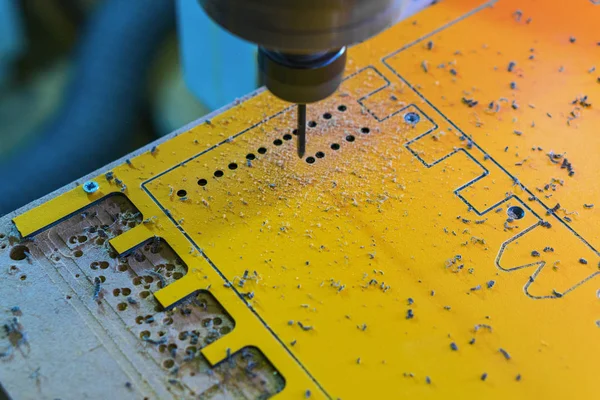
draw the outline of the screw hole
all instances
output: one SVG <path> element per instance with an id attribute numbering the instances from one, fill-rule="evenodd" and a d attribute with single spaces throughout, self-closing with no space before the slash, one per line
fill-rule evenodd
<path id="1" fill-rule="evenodd" d="M 317 125 L 318 124 L 314 121 L 309 121 L 308 124 L 309 127 L 312 128 L 316 127 Z"/>
<path id="2" fill-rule="evenodd" d="M 285 134 L 283 137 L 283 139 L 287 141 L 287 140 L 291 140 L 292 139 L 292 135 L 290 134 Z"/>
<path id="3" fill-rule="evenodd" d="M 230 170 L 234 170 L 237 169 L 238 165 L 235 163 L 230 163 L 228 166 L 228 167 Z"/>
<path id="4" fill-rule="evenodd" d="M 507 213 L 508 217 L 517 220 L 524 218 L 525 214 L 525 210 L 519 206 L 512 206 L 508 208 Z"/>
<path id="5" fill-rule="evenodd" d="M 186 196 L 187 195 L 187 191 L 183 189 L 177 191 L 177 196 L 181 198 Z"/>
<path id="6" fill-rule="evenodd" d="M 207 184 L 207 180 L 205 179 L 199 179 L 197 183 L 198 183 L 199 186 L 206 186 Z"/>
<path id="7" fill-rule="evenodd" d="M 316 161 L 314 157 L 310 156 L 306 158 L 306 162 L 310 164 L 312 164 Z"/>
<path id="8" fill-rule="evenodd" d="M 83 184 L 83 189 L 86 193 L 90 194 L 94 193 L 99 190 L 99 186 L 97 182 L 93 181 L 88 181 Z"/>
<path id="9" fill-rule="evenodd" d="M 257 150 L 259 154 L 265 154 L 267 151 L 267 149 L 263 147 L 261 147 Z"/>
<path id="10" fill-rule="evenodd" d="M 354 142 L 355 141 L 355 137 L 353 135 L 350 135 L 346 136 L 346 141 L 350 142 Z"/>
<path id="11" fill-rule="evenodd" d="M 414 112 L 410 112 L 404 115 L 404 121 L 410 124 L 417 124 L 420 120 L 420 115 Z"/>
<path id="12" fill-rule="evenodd" d="M 279 146 L 283 144 L 283 141 L 281 139 L 277 139 L 273 141 L 273 143 L 275 146 Z"/>
<path id="13" fill-rule="evenodd" d="M 216 170 L 214 173 L 214 176 L 218 178 L 223 176 L 224 174 L 224 172 L 220 170 Z"/>
<path id="14" fill-rule="evenodd" d="M 344 105 L 340 105 L 339 107 L 338 105 L 338 110 L 341 112 L 345 112 L 347 109 L 348 108 Z"/>
<path id="15" fill-rule="evenodd" d="M 369 134 L 370 133 L 370 129 L 368 127 L 365 127 L 361 128 L 361 133 L 365 134 Z"/>
<path id="16" fill-rule="evenodd" d="M 324 113 L 323 116 L 324 119 L 328 120 L 332 118 L 332 115 L 331 114 L 327 112 L 328 113 Z"/>
<path id="17" fill-rule="evenodd" d="M 325 157 L 325 153 L 320 151 L 315 154 L 316 158 L 323 158 Z"/>
<path id="18" fill-rule="evenodd" d="M 330 146 L 332 150 L 338 150 L 340 149 L 340 145 L 337 143 L 332 143 L 334 144 L 330 144 L 332 145 Z"/>

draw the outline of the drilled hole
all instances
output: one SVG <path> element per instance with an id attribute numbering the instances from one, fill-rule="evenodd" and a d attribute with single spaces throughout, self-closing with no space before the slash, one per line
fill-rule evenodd
<path id="1" fill-rule="evenodd" d="M 79 250 L 77 250 L 72 254 L 77 258 L 78 258 L 82 256 L 83 255 L 83 251 Z"/>
<path id="2" fill-rule="evenodd" d="M 246 155 L 246 159 L 249 160 L 253 160 L 257 157 L 252 153 L 250 153 Z"/>
<path id="3" fill-rule="evenodd" d="M 353 135 L 350 135 L 346 136 L 346 141 L 350 142 L 354 142 L 355 141 L 355 137 Z"/>
<path id="4" fill-rule="evenodd" d="M 220 328 L 220 333 L 224 335 L 230 332 L 231 330 L 231 328 L 226 326 L 224 326 Z"/>
<path id="5" fill-rule="evenodd" d="M 511 206 L 513 207 L 509 207 L 507 211 L 507 215 L 511 218 L 516 220 L 521 219 L 525 216 L 525 210 L 519 206 Z"/>
<path id="6" fill-rule="evenodd" d="M 338 105 L 338 111 L 345 112 L 347 109 L 348 108 L 344 105 L 340 105 L 339 107 Z"/>
<path id="7" fill-rule="evenodd" d="M 312 128 L 316 127 L 317 126 L 317 122 L 315 121 L 309 121 L 308 124 L 309 127 Z"/>
<path id="8" fill-rule="evenodd" d="M 131 289 L 129 288 L 123 288 L 122 290 L 122 294 L 125 296 L 129 296 L 131 293 Z"/>
<path id="9" fill-rule="evenodd" d="M 331 114 L 327 112 L 328 113 L 324 113 L 323 116 L 324 119 L 328 120 L 332 118 L 332 115 Z"/>
<path id="10" fill-rule="evenodd" d="M 298 130 L 297 129 L 293 129 L 292 133 L 293 135 L 297 135 L 298 134 Z"/>
<path id="11" fill-rule="evenodd" d="M 122 302 L 117 305 L 117 309 L 120 311 L 125 311 L 127 308 L 127 303 Z"/>
<path id="12" fill-rule="evenodd" d="M 27 256 L 28 253 L 29 255 L 29 250 L 27 246 L 22 245 L 18 245 L 14 247 L 13 247 L 10 252 L 10 258 L 13 260 L 18 260 L 16 261 L 24 260 Z"/>
<path id="13" fill-rule="evenodd" d="M 259 154 L 265 154 L 267 151 L 267 149 L 263 147 L 261 147 L 257 150 Z"/>
<path id="14" fill-rule="evenodd" d="M 181 198 L 187 196 L 187 191 L 183 189 L 177 191 L 177 196 Z"/>
<path id="15" fill-rule="evenodd" d="M 330 144 L 332 145 L 330 146 L 332 150 L 338 150 L 340 149 L 340 145 L 337 143 L 332 143 L 334 144 Z"/>
<path id="16" fill-rule="evenodd" d="M 290 134 L 285 134 L 283 137 L 283 139 L 287 141 L 292 139 L 293 136 Z"/>
<path id="17" fill-rule="evenodd" d="M 200 186 L 206 186 L 207 182 L 207 180 L 203 178 L 201 179 L 199 179 L 197 183 Z"/>
<path id="18" fill-rule="evenodd" d="M 325 157 L 325 153 L 320 151 L 315 154 L 316 158 L 323 158 Z"/>
<path id="19" fill-rule="evenodd" d="M 370 129 L 368 127 L 365 127 L 361 128 L 361 133 L 365 134 L 369 134 L 370 133 Z"/>
<path id="20" fill-rule="evenodd" d="M 214 176 L 218 178 L 223 176 L 224 174 L 224 172 L 220 170 L 216 170 L 214 173 Z"/>
<path id="21" fill-rule="evenodd" d="M 170 368 L 174 366 L 174 361 L 172 359 L 168 359 L 163 362 L 163 366 L 166 368 Z"/>
<path id="22" fill-rule="evenodd" d="M 228 166 L 228 167 L 230 170 L 234 170 L 237 169 L 238 165 L 235 163 L 230 163 Z"/>
<path id="23" fill-rule="evenodd" d="M 273 143 L 275 146 L 279 146 L 283 144 L 283 141 L 280 139 L 275 139 L 273 142 Z"/>
<path id="24" fill-rule="evenodd" d="M 310 156 L 306 158 L 306 162 L 310 164 L 312 164 L 316 161 L 314 157 Z"/>

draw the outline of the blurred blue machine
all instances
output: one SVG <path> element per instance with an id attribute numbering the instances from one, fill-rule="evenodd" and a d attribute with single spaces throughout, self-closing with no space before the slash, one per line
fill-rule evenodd
<path id="1" fill-rule="evenodd" d="M 182 53 L 183 66 L 186 83 L 195 96 L 209 109 L 213 110 L 230 103 L 235 99 L 249 93 L 258 87 L 258 69 L 256 61 L 256 46 L 233 35 L 222 28 L 210 19 L 196 1 L 184 0 L 178 0 L 177 5 L 178 28 Z"/>
<path id="2" fill-rule="evenodd" d="M 17 7 L 18 3 L 12 0 L 0 0 L 0 86 L 4 83 L 8 77 L 9 67 L 13 61 L 22 51 L 24 38 L 22 32 L 20 17 Z"/>

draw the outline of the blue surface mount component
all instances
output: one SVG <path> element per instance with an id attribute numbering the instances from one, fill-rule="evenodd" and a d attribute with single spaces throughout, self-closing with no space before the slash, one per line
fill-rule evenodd
<path id="1" fill-rule="evenodd" d="M 196 0 L 178 0 L 177 5 L 178 31 L 180 38 L 184 75 L 186 83 L 195 96 L 210 110 L 214 110 L 226 105 L 256 89 L 258 85 L 258 72 L 256 60 L 256 46 L 229 33 L 212 21 L 204 12 Z"/>

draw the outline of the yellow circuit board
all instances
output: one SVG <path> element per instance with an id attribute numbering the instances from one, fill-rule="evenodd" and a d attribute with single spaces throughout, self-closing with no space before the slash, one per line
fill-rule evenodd
<path id="1" fill-rule="evenodd" d="M 258 348 L 285 382 L 274 398 L 417 399 L 596 398 L 595 362 L 600 358 L 600 281 L 595 277 L 599 273 L 600 219 L 600 113 L 595 103 L 600 97 L 600 47 L 600 3 L 593 1 L 443 1 L 349 51 L 348 73 L 339 91 L 331 98 L 308 107 L 307 157 L 298 159 L 295 149 L 296 108 L 263 92 L 94 178 L 100 189 L 89 195 L 80 186 L 12 219 L 23 238 L 33 240 L 48 227 L 112 195 L 125 197 L 141 215 L 140 220 L 109 241 L 121 256 L 158 239 L 169 245 L 186 267 L 182 276 L 150 292 L 165 309 L 176 308 L 181 300 L 198 291 L 212 295 L 232 319 L 232 330 L 200 350 L 212 366 L 247 348 Z"/>

